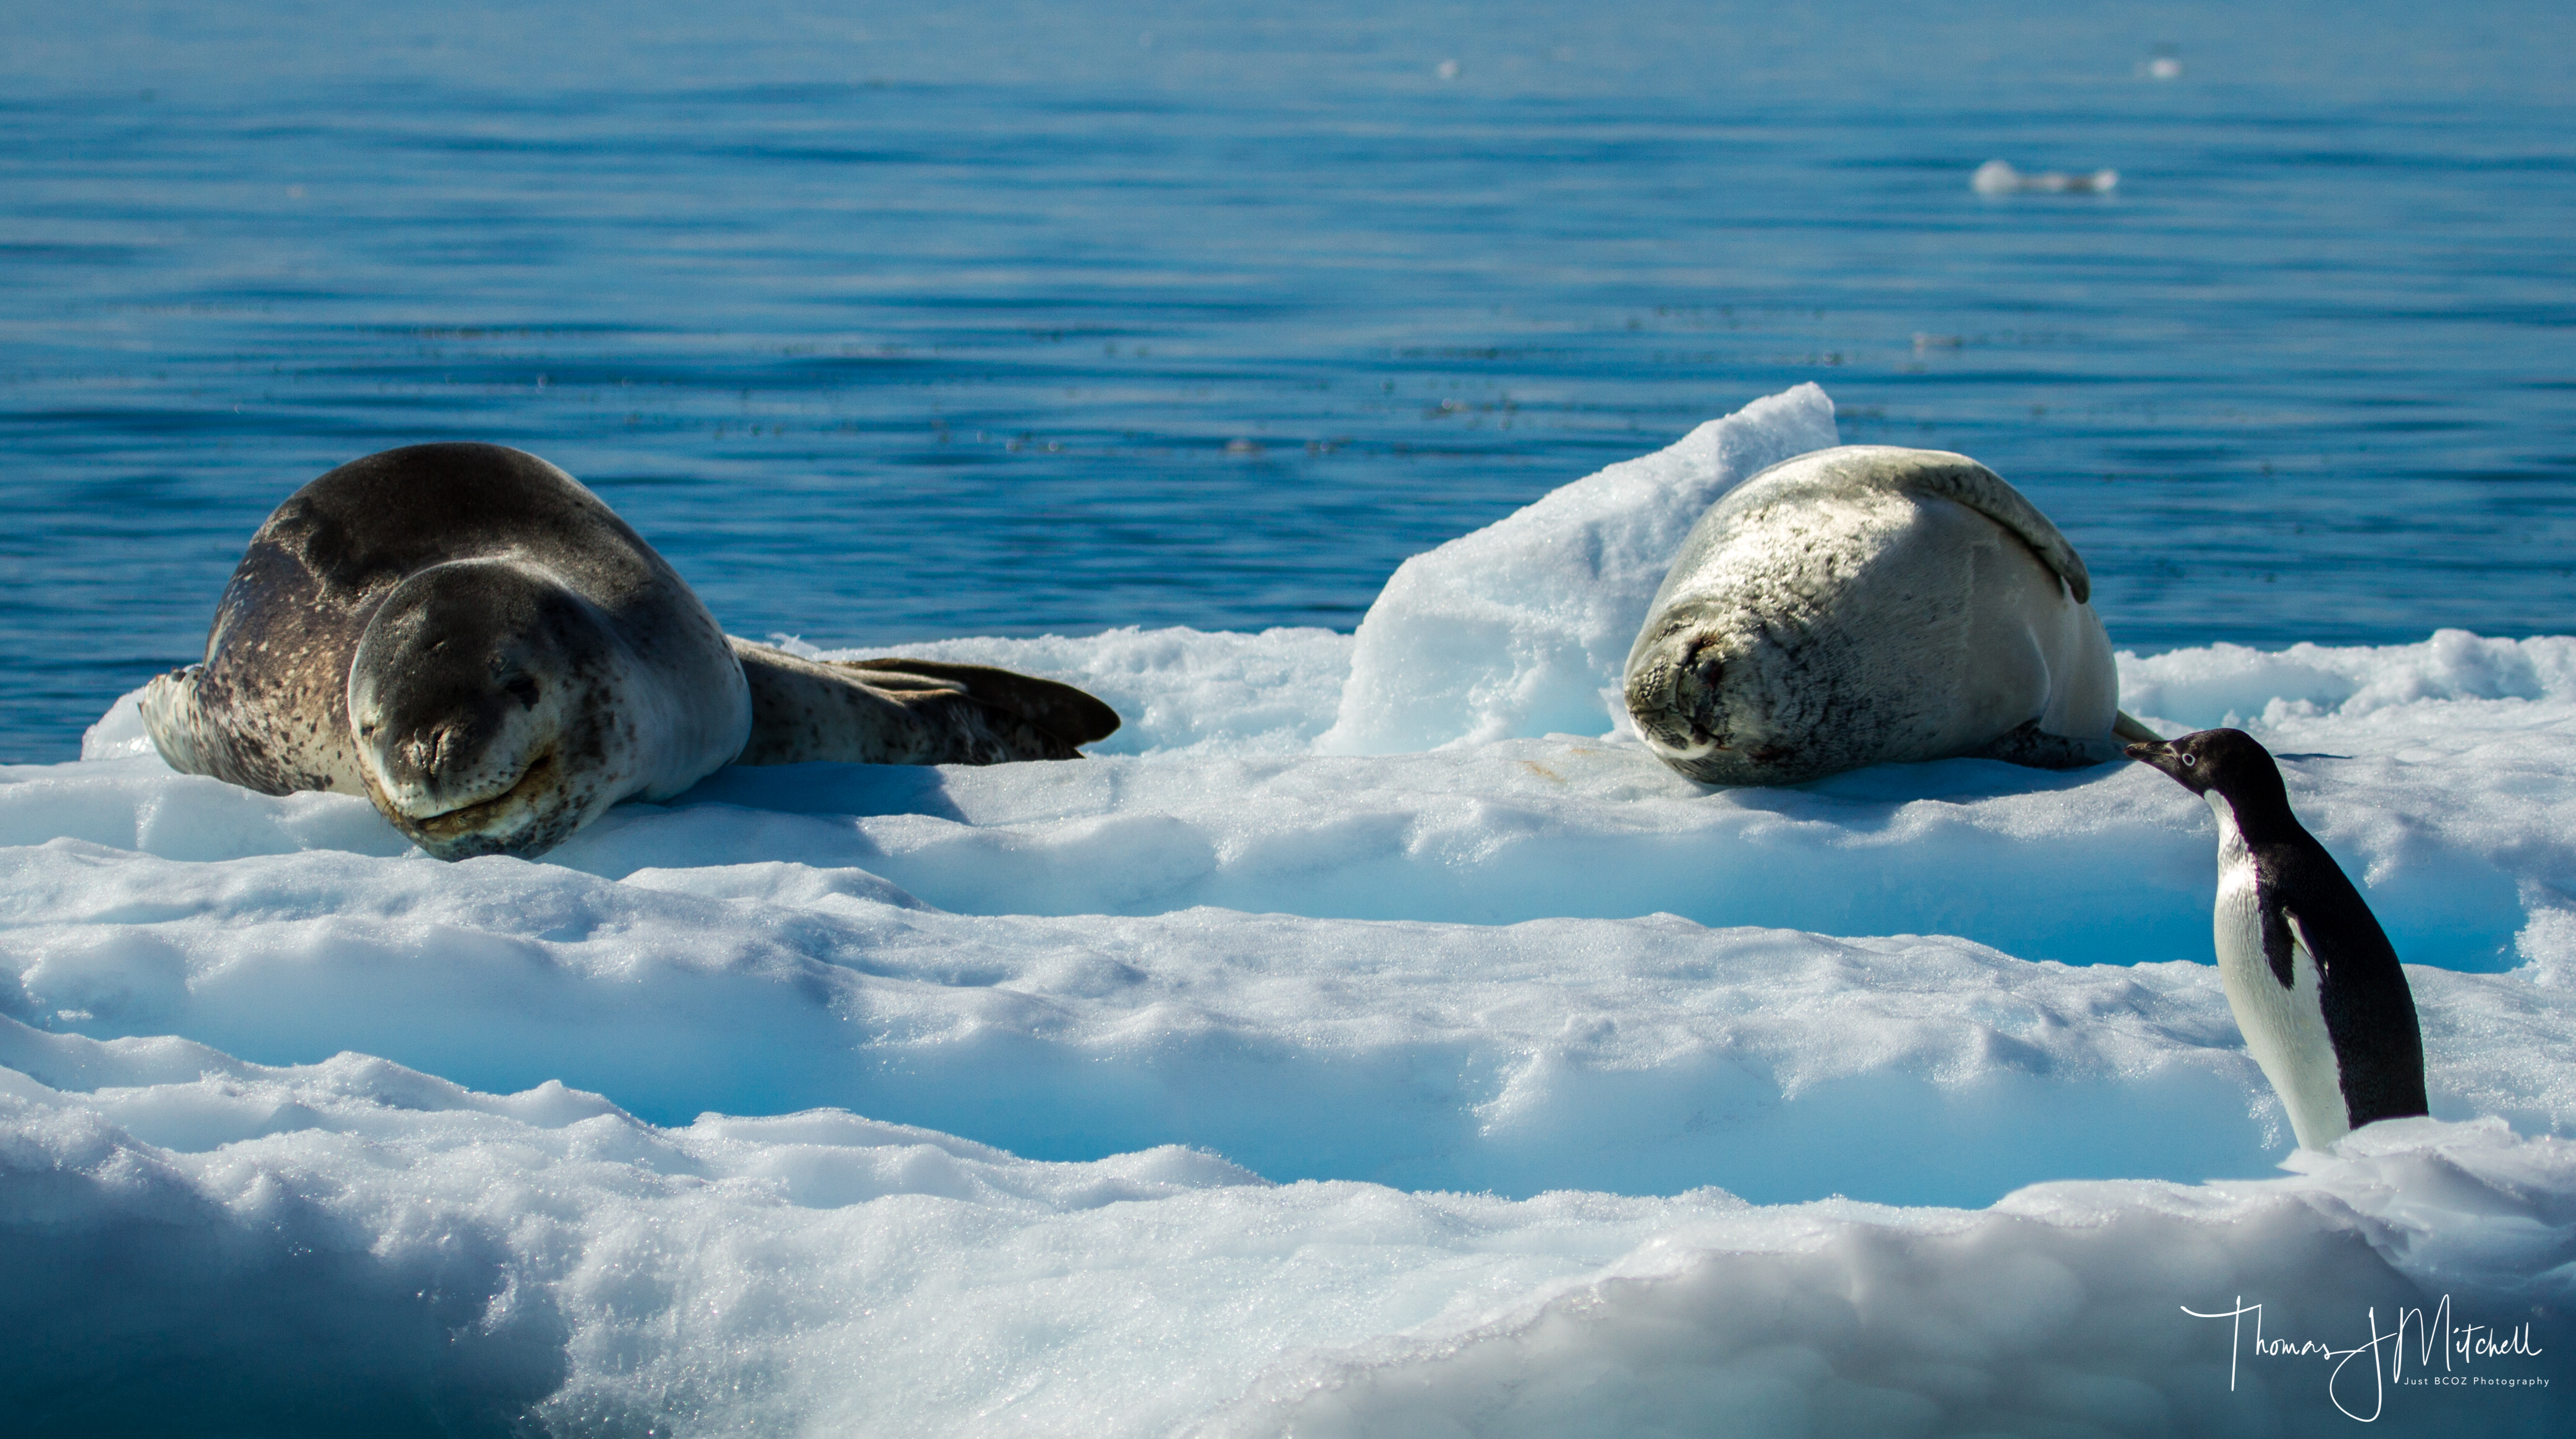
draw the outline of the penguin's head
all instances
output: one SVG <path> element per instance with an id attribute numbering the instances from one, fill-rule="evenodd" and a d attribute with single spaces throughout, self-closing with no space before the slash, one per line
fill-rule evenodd
<path id="1" fill-rule="evenodd" d="M 2268 751 L 2249 735 L 2232 727 L 2193 732 L 2168 741 L 2151 741 L 2127 745 L 2124 752 L 2130 757 L 2160 770 L 2194 793 L 2206 796 L 2214 792 L 2236 801 L 2261 797 L 2283 797 L 2284 788 L 2277 766 Z"/>

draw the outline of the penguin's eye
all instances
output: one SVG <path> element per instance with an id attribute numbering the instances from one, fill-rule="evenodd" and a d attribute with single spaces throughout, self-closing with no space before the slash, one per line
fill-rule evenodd
<path id="1" fill-rule="evenodd" d="M 2182 765 L 2186 768 L 2197 767 L 2198 755 L 2185 750 L 2180 756 Z"/>

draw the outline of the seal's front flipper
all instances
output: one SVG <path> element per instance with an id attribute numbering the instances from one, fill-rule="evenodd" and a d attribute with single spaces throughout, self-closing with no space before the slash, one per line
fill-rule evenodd
<path id="1" fill-rule="evenodd" d="M 330 788 L 327 778 L 315 783 L 307 777 L 286 775 L 261 745 L 263 734 L 258 727 L 228 722 L 207 692 L 205 664 L 194 664 L 153 677 L 138 702 L 145 729 L 164 762 L 180 773 L 208 776 L 265 794 L 282 795 L 298 789 Z"/>
<path id="2" fill-rule="evenodd" d="M 194 664 L 153 677 L 147 684 L 138 705 L 147 733 L 164 762 L 179 773 L 220 776 L 216 767 L 220 736 L 207 730 L 198 711 L 197 688 L 204 666 Z"/>
<path id="3" fill-rule="evenodd" d="M 1119 720 L 1107 705 L 1075 688 L 987 667 L 906 660 L 819 662 L 736 640 L 732 645 L 750 686 L 752 730 L 736 764 L 760 765 L 828 761 L 889 764 L 989 764 L 1023 760 L 1079 758 L 1078 744 L 1114 732 Z"/>
<path id="4" fill-rule="evenodd" d="M 880 674 L 916 676 L 957 685 L 972 698 L 1019 717 L 1070 745 L 1091 743 L 1107 737 L 1119 728 L 1122 720 L 1108 704 L 1073 686 L 993 667 L 904 658 L 875 658 L 834 662 L 838 667 Z"/>

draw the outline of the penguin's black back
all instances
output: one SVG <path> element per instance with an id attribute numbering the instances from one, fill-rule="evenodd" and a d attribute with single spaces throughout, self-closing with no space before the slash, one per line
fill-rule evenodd
<path id="1" fill-rule="evenodd" d="M 2428 1113 L 2418 1019 L 2396 952 L 2360 894 L 2323 846 L 2291 819 L 2295 836 L 2247 845 L 2255 862 L 2265 958 L 2286 987 L 2292 974 L 2290 915 L 2294 914 L 2320 975 L 2320 1007 L 2337 1058 L 2350 1124 L 2356 1128 L 2379 1119 Z"/>

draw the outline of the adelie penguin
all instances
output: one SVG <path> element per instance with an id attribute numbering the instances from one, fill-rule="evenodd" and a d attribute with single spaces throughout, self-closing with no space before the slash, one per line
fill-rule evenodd
<path id="1" fill-rule="evenodd" d="M 2321 844 L 2297 822 L 2273 757 L 2249 735 L 2230 728 L 2126 746 L 2126 754 L 2169 775 L 2208 802 L 2219 825 L 2219 882 L 2214 917 L 2215 948 L 2223 985 L 2250 1052 L 2281 1097 L 2301 1147 L 2321 1149 L 2371 1121 L 2427 1113 L 2420 1034 L 2410 992 L 2393 948 L 2358 892 Z"/>

